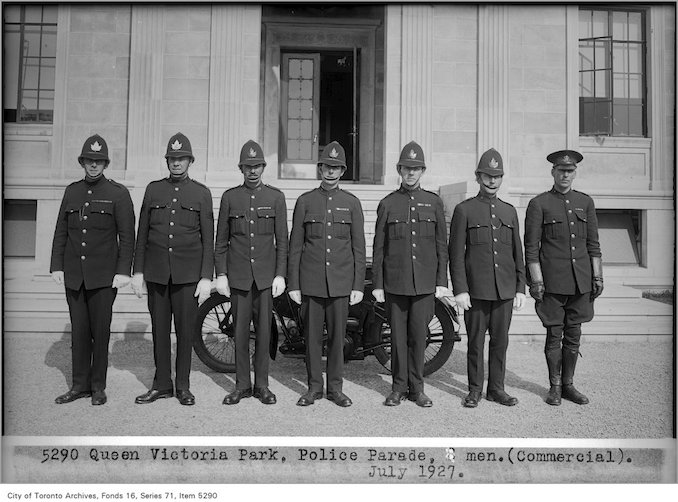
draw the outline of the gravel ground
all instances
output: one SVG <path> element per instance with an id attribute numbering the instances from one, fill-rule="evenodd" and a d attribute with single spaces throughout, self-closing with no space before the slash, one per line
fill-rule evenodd
<path id="1" fill-rule="evenodd" d="M 584 340 L 574 383 L 592 400 L 587 407 L 564 401 L 561 407 L 550 407 L 542 401 L 549 388 L 542 342 L 511 341 L 507 359 L 506 390 L 520 400 L 517 406 L 510 408 L 483 400 L 477 409 L 463 409 L 461 402 L 466 393 L 466 339 L 458 343 L 445 366 L 426 379 L 426 393 L 434 400 L 434 407 L 422 410 L 409 401 L 393 409 L 381 404 L 390 390 L 390 377 L 374 358 L 346 363 L 344 389 L 355 404 L 345 410 L 324 399 L 309 408 L 296 407 L 296 400 L 306 389 L 304 360 L 281 357 L 271 363 L 271 388 L 278 396 L 278 405 L 265 407 L 256 399 L 246 399 L 236 406 L 222 406 L 223 396 L 234 388 L 234 376 L 212 372 L 194 356 L 191 387 L 198 403 L 192 407 L 180 406 L 175 399 L 162 400 L 150 405 L 134 405 L 134 397 L 149 388 L 153 377 L 152 342 L 141 336 L 129 335 L 123 340 L 112 341 L 107 393 L 109 400 L 105 406 L 93 407 L 87 398 L 65 405 L 55 405 L 54 398 L 68 389 L 70 378 L 70 335 L 4 334 L 4 435 L 26 436 L 285 436 L 499 438 L 674 438 L 674 346 L 665 339 L 647 342 L 609 342 Z"/>

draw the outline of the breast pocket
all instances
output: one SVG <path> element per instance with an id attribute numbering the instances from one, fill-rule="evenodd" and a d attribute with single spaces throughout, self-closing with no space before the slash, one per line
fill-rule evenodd
<path id="1" fill-rule="evenodd" d="M 152 201 L 149 205 L 149 221 L 150 225 L 161 225 L 166 224 L 168 218 L 167 217 L 168 204 L 163 202 L 157 201 Z"/>
<path id="2" fill-rule="evenodd" d="M 90 211 L 89 213 L 90 223 L 93 228 L 104 229 L 112 228 L 114 226 L 113 211 L 113 202 L 92 202 L 89 207 Z"/>
<path id="3" fill-rule="evenodd" d="M 68 228 L 78 228 L 80 225 L 80 220 L 81 216 L 80 212 L 80 208 L 73 205 L 69 205 L 71 206 L 66 207 L 65 212 L 63 217 L 65 217 L 67 221 Z"/>
<path id="4" fill-rule="evenodd" d="M 491 236 L 490 227 L 487 223 L 483 222 L 475 221 L 469 221 L 467 227 L 467 237 L 469 245 L 475 245 L 486 244 L 490 242 Z"/>
<path id="5" fill-rule="evenodd" d="M 389 239 L 394 240 L 401 239 L 405 237 L 407 229 L 407 214 L 389 214 L 387 218 L 388 236 Z"/>
<path id="6" fill-rule="evenodd" d="M 575 212 L 577 219 L 577 226 L 578 234 L 581 238 L 586 239 L 587 235 L 587 218 L 585 214 L 579 212 Z"/>
<path id="7" fill-rule="evenodd" d="M 312 239 L 323 238 L 324 234 L 324 219 L 321 214 L 317 214 L 307 213 L 304 217 L 304 221 L 305 233 L 306 237 Z"/>
<path id="8" fill-rule="evenodd" d="M 350 212 L 342 212 L 333 212 L 334 237 L 341 239 L 347 239 L 350 237 L 351 223 L 352 221 Z"/>
<path id="9" fill-rule="evenodd" d="M 230 210 L 229 215 L 229 226 L 231 235 L 245 235 L 247 232 L 247 225 L 246 212 L 241 210 Z"/>
<path id="10" fill-rule="evenodd" d="M 420 237 L 431 238 L 435 237 L 436 222 L 437 220 L 435 212 L 419 211 L 418 214 L 419 227 Z"/>
<path id="11" fill-rule="evenodd" d="M 564 234 L 563 228 L 564 224 L 561 216 L 553 214 L 545 214 L 543 224 L 544 233 L 546 237 L 552 239 L 556 239 L 560 237 Z"/>
<path id="12" fill-rule="evenodd" d="M 511 220 L 507 220 L 503 218 L 500 218 L 501 225 L 499 233 L 499 237 L 501 242 L 508 245 L 512 245 L 513 238 L 514 226 Z"/>
<path id="13" fill-rule="evenodd" d="M 201 206 L 200 202 L 182 201 L 181 204 L 181 208 L 179 218 L 179 223 L 183 226 L 189 228 L 195 228 L 199 226 Z"/>
<path id="14" fill-rule="evenodd" d="M 275 218 L 275 210 L 271 208 L 257 208 L 257 215 L 258 218 L 257 223 L 257 230 L 259 234 L 273 234 L 274 230 Z"/>

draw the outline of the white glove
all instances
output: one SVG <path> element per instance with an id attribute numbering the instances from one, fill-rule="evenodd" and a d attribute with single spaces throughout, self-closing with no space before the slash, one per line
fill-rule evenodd
<path id="1" fill-rule="evenodd" d="M 302 300 L 301 290 L 295 290 L 293 291 L 289 291 L 288 295 L 295 303 L 300 304 L 301 304 Z"/>
<path id="2" fill-rule="evenodd" d="M 138 298 L 142 298 L 145 287 L 145 283 L 143 273 L 135 273 L 132 278 L 131 283 L 133 292 L 135 293 Z"/>
<path id="3" fill-rule="evenodd" d="M 51 275 L 55 283 L 59 285 L 63 285 L 64 283 L 64 272 L 62 271 L 53 271 Z"/>
<path id="4" fill-rule="evenodd" d="M 513 309 L 516 310 L 521 310 L 523 307 L 525 303 L 526 299 L 526 295 L 523 293 L 517 292 L 514 299 L 513 304 Z"/>
<path id="5" fill-rule="evenodd" d="M 193 297 L 198 297 L 198 305 L 200 305 L 210 297 L 211 293 L 211 280 L 202 278 L 198 283 Z"/>
<path id="6" fill-rule="evenodd" d="M 230 297 L 230 289 L 228 279 L 226 275 L 222 275 L 217 277 L 216 282 L 216 289 L 218 293 L 227 297 Z"/>
<path id="7" fill-rule="evenodd" d="M 273 279 L 272 288 L 272 295 L 274 299 L 279 296 L 285 291 L 286 285 L 285 279 L 281 276 L 277 276 Z"/>
<path id="8" fill-rule="evenodd" d="M 464 310 L 468 310 L 471 306 L 471 301 L 469 293 L 462 293 L 454 297 L 456 304 L 460 306 Z"/>
<path id="9" fill-rule="evenodd" d="M 364 294 L 362 291 L 359 291 L 353 290 L 350 295 L 349 304 L 351 305 L 355 305 L 361 302 L 363 298 Z"/>
<path id="10" fill-rule="evenodd" d="M 131 277 L 123 274 L 116 274 L 113 279 L 112 284 L 112 288 L 116 288 L 117 289 L 123 288 L 129 285 L 131 281 Z"/>
<path id="11" fill-rule="evenodd" d="M 385 301 L 385 294 L 384 289 L 373 289 L 372 294 L 375 299 L 378 303 L 384 303 Z"/>
<path id="12" fill-rule="evenodd" d="M 435 293 L 435 298 L 439 298 L 438 299 L 442 298 L 447 295 L 448 291 L 447 287 L 440 286 L 436 286 Z"/>

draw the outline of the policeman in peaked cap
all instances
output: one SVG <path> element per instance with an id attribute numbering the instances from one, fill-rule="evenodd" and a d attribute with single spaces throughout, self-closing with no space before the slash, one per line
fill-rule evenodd
<path id="1" fill-rule="evenodd" d="M 158 399 L 172 397 L 176 386 L 176 396 L 182 405 L 193 405 L 196 401 L 190 390 L 189 378 L 191 361 L 193 332 L 198 312 L 198 305 L 209 298 L 214 267 L 214 227 L 211 192 L 206 186 L 188 177 L 188 170 L 194 159 L 190 142 L 184 134 L 178 132 L 169 139 L 165 156 L 169 174 L 167 178 L 151 182 L 146 189 L 140 214 L 134 263 L 132 286 L 138 297 L 142 298 L 144 282 L 148 292 L 148 308 L 151 315 L 156 371 L 152 387 L 148 392 L 137 397 L 135 402 L 139 404 L 151 403 Z M 173 316 L 177 340 L 176 361 L 176 385 L 171 380 L 171 350 L 170 333 Z"/>
<path id="2" fill-rule="evenodd" d="M 262 175 L 266 164 L 262 148 L 254 140 L 248 140 L 241 149 L 239 167 L 243 175 L 243 184 L 224 192 L 221 199 L 215 248 L 216 288 L 219 293 L 230 297 L 233 306 L 235 333 L 236 389 L 226 396 L 223 403 L 231 405 L 253 395 L 265 404 L 276 404 L 276 397 L 268 386 L 269 350 L 273 298 L 284 293 L 288 247 L 287 209 L 284 194 L 279 190 L 262 182 Z M 254 316 L 256 335 L 254 362 L 255 383 L 253 391 L 251 383 L 249 347 L 250 322 Z"/>
<path id="3" fill-rule="evenodd" d="M 84 142 L 78 161 L 83 168 L 85 177 L 67 186 L 58 214 L 52 249 L 50 271 L 56 283 L 64 286 L 72 325 L 72 387 L 68 392 L 56 398 L 56 403 L 61 404 L 91 396 L 91 405 L 104 405 L 108 399 L 105 393 L 112 308 L 118 289 L 129 284 L 134 246 L 134 233 L 135 219 L 133 205 L 127 187 L 105 177 L 103 173 L 110 163 L 107 142 L 96 133 Z"/>
<path id="4" fill-rule="evenodd" d="M 549 375 L 550 389 L 545 400 L 549 405 L 560 405 L 563 398 L 582 405 L 589 402 L 588 398 L 573 386 L 573 377 L 579 352 L 581 333 L 581 323 L 590 321 L 594 316 L 593 301 L 603 292 L 602 256 L 599 243 L 597 216 L 592 197 L 571 188 L 576 175 L 577 164 L 584 158 L 579 152 L 572 150 L 561 150 L 548 155 L 547 159 L 552 165 L 551 172 L 554 182 L 552 189 L 537 196 L 529 202 L 526 214 L 524 242 L 530 293 L 535 300 L 535 309 L 546 330 L 545 355 Z"/>
<path id="5" fill-rule="evenodd" d="M 362 301 L 366 266 L 366 259 L 363 212 L 359 199 L 349 192 L 339 188 L 339 181 L 346 169 L 345 149 L 337 142 L 332 140 L 323 150 L 318 163 L 318 171 L 322 180 L 320 187 L 301 195 L 297 200 L 294 211 L 288 265 L 289 296 L 297 303 L 303 304 L 305 314 L 304 329 L 307 350 L 306 361 L 308 380 L 308 392 L 299 398 L 297 404 L 301 406 L 313 405 L 314 401 L 323 397 L 322 358 L 322 347 L 323 323 L 327 324 L 328 337 L 327 348 L 327 398 L 343 408 L 353 403 L 342 391 L 343 379 L 343 341 L 345 337 L 349 303 L 353 305 Z"/>
<path id="6" fill-rule="evenodd" d="M 442 297 L 447 287 L 447 234 L 442 200 L 435 193 L 424 190 L 420 187 L 420 180 L 426 169 L 423 149 L 413 141 L 403 147 L 396 169 L 402 178 L 400 187 L 380 201 L 377 211 L 377 219 L 373 247 L 373 295 L 378 302 L 385 302 L 391 328 L 392 381 L 392 391 L 383 403 L 387 406 L 395 406 L 407 398 L 422 407 L 432 407 L 432 400 L 424 393 L 423 378 L 425 351 L 427 343 L 428 325 L 434 315 L 435 297 Z"/>
<path id="7" fill-rule="evenodd" d="M 479 192 L 476 196 L 459 203 L 455 208 L 450 228 L 449 250 L 451 279 L 456 303 L 463 309 L 468 338 L 467 369 L 469 392 L 462 404 L 470 408 L 477 407 L 482 395 L 484 375 L 483 353 L 486 331 L 490 336 L 487 399 L 506 406 L 516 405 L 518 400 L 504 391 L 504 384 L 509 327 L 512 317 L 512 309 L 521 310 L 525 301 L 525 269 L 517 213 L 514 207 L 498 198 L 497 193 L 503 181 L 503 160 L 499 152 L 492 148 L 482 154 L 475 172 Z"/>

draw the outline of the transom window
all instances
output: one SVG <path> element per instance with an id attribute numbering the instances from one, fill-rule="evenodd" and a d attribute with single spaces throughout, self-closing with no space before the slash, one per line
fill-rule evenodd
<path id="1" fill-rule="evenodd" d="M 647 136 L 646 59 L 646 42 L 645 11 L 611 9 L 597 8 L 579 8 L 579 41 L 580 135 Z"/>
<path id="2" fill-rule="evenodd" d="M 4 62 L 3 117 L 5 122 L 30 122 L 51 123 L 53 119 L 57 26 L 57 5 L 10 5 L 3 8 L 3 23 L 4 27 L 3 40 L 4 50 L 3 56 Z"/>

